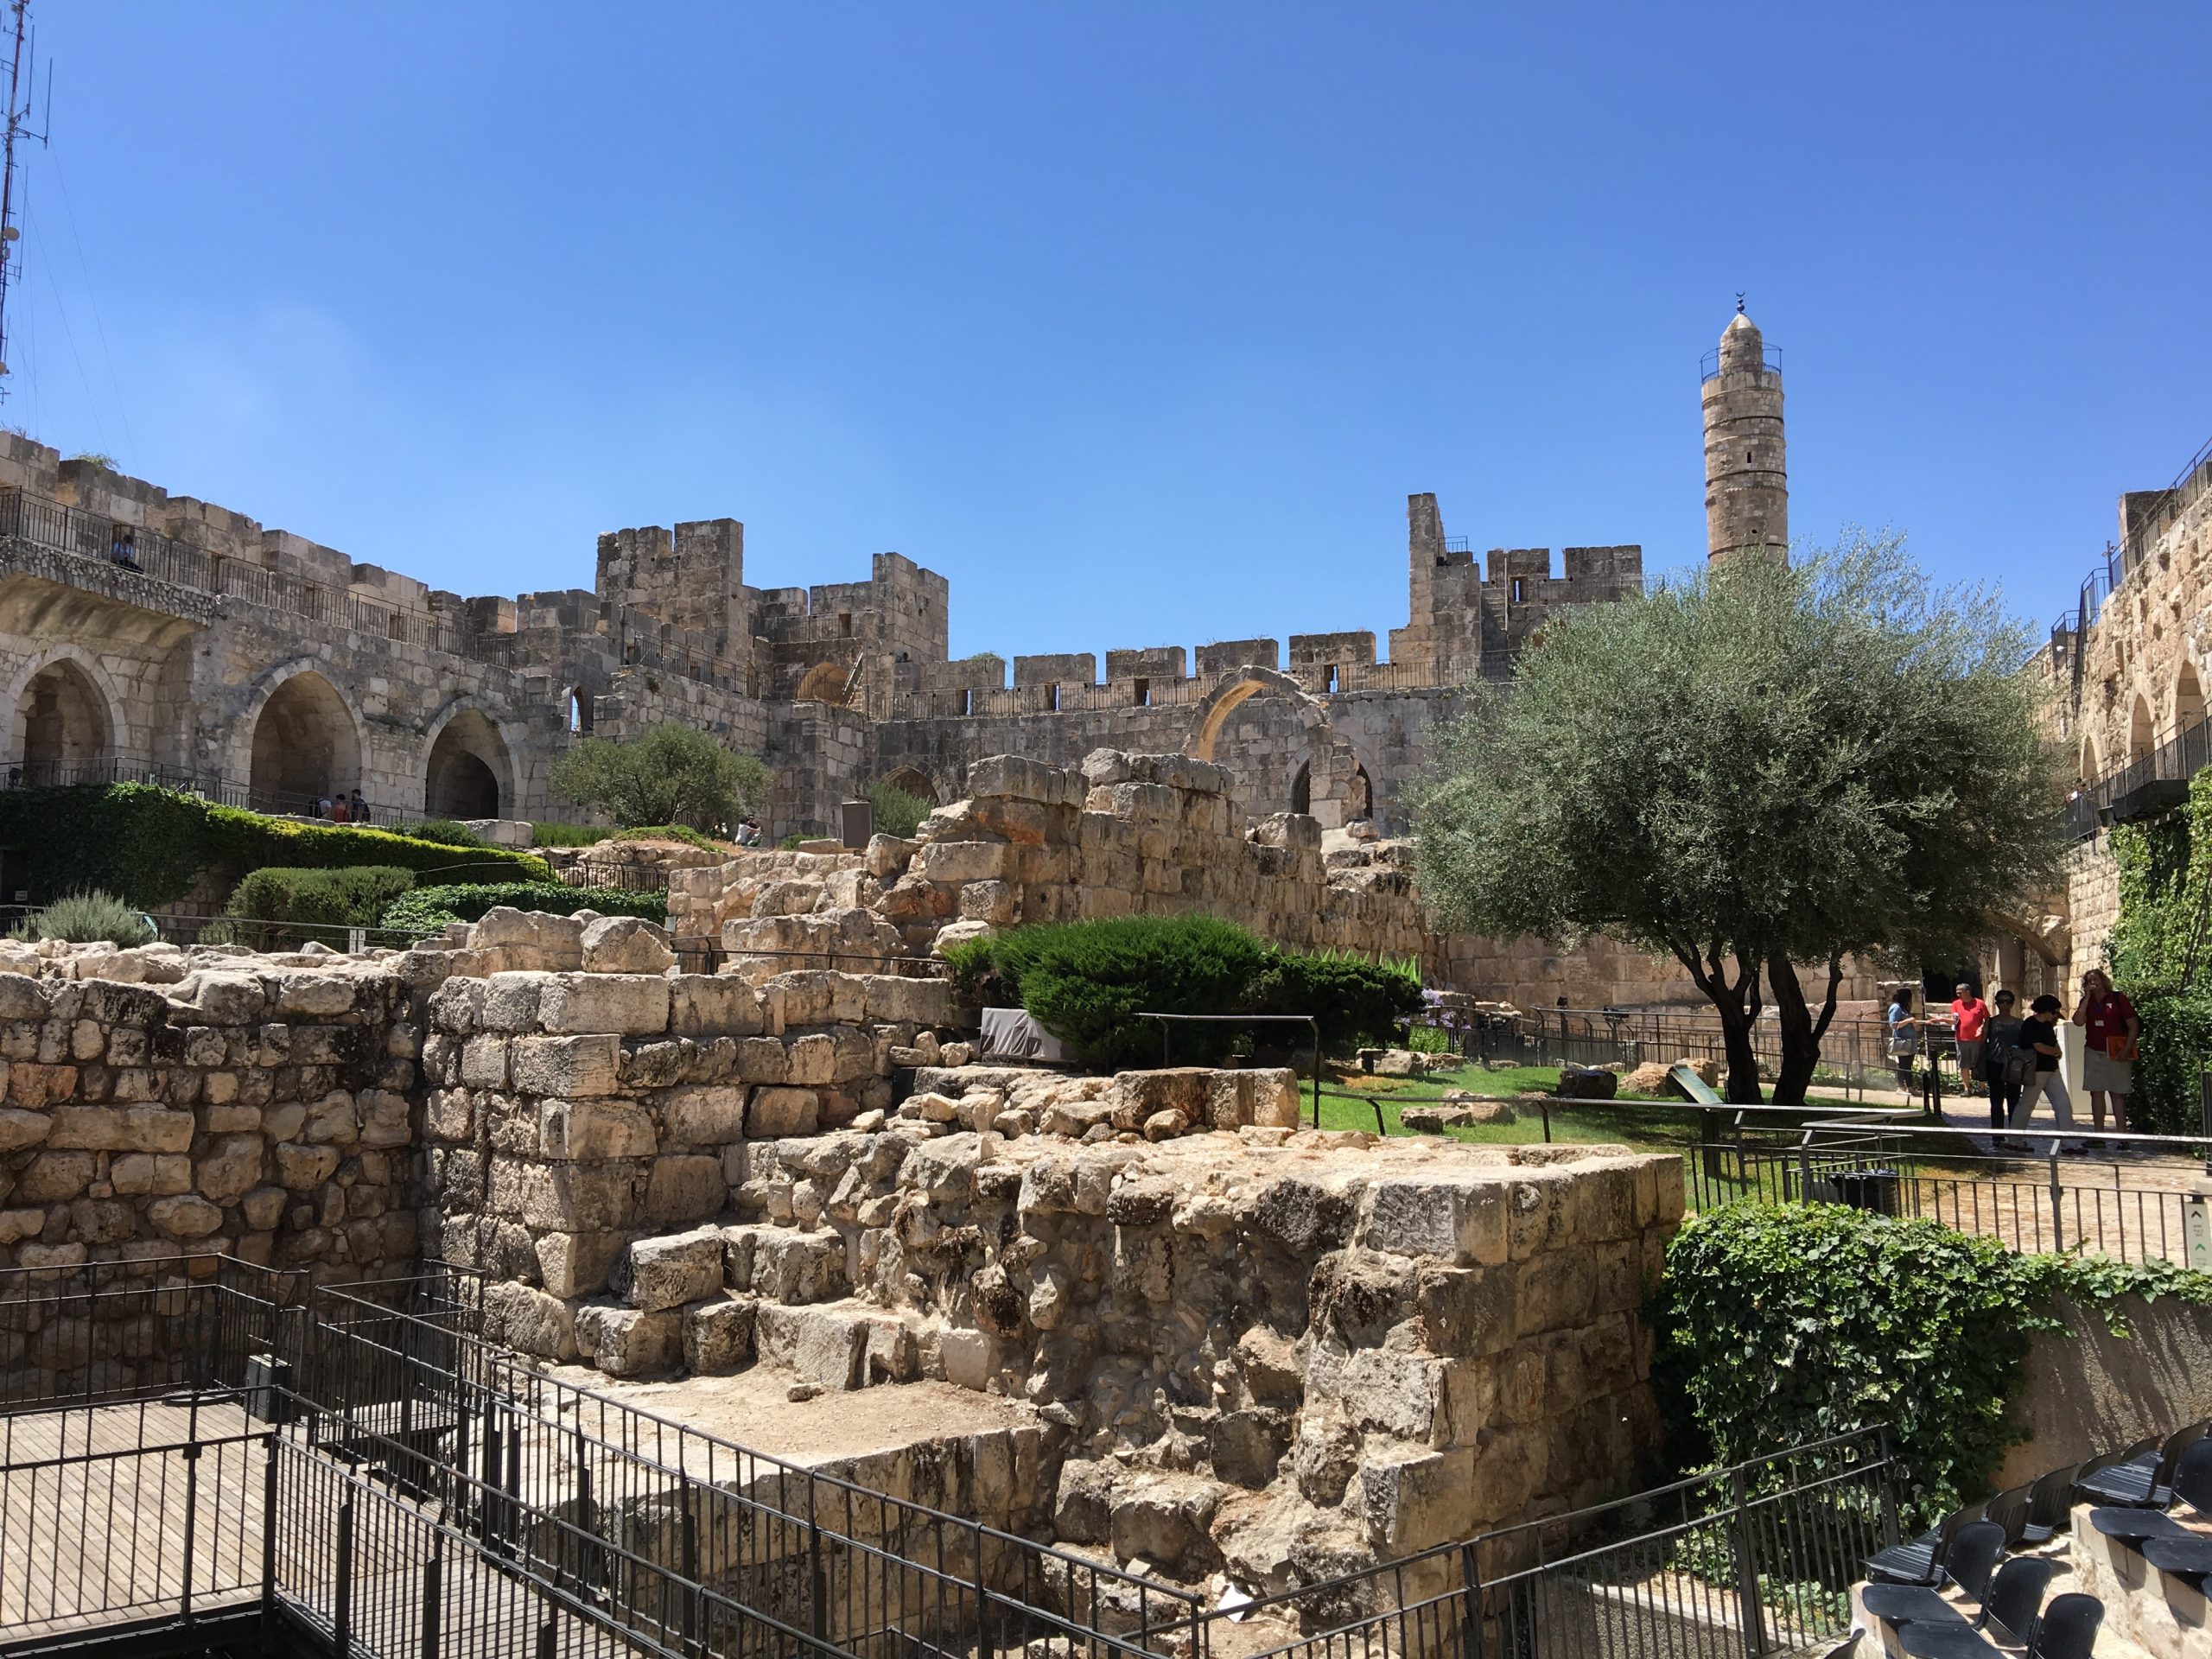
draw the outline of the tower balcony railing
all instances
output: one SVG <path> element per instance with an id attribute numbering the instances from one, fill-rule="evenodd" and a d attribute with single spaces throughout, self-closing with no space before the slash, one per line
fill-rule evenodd
<path id="1" fill-rule="evenodd" d="M 1701 384 L 1717 378 L 1720 372 L 1720 348 L 1716 346 L 1707 350 L 1701 358 L 1700 369 Z M 1781 348 L 1769 346 L 1763 347 L 1761 369 L 1763 372 L 1778 376 L 1783 368 Z"/>

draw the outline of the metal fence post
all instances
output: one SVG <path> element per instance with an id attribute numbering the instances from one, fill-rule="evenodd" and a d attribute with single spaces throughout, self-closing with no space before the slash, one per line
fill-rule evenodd
<path id="1" fill-rule="evenodd" d="M 187 1470 L 183 1526 L 180 1614 L 188 1623 L 192 1611 L 192 1578 L 195 1553 L 199 1465 L 202 1450 L 198 1435 L 198 1399 L 195 1395 L 188 1410 L 187 1440 L 181 1454 Z"/>
<path id="2" fill-rule="evenodd" d="M 1463 1659 L 1481 1659 L 1484 1648 L 1482 1598 L 1476 1540 L 1469 1540 L 1461 1546 L 1463 1637 L 1461 1646 Z"/>
<path id="3" fill-rule="evenodd" d="M 264 1461 L 263 1500 L 264 1503 L 262 1551 L 262 1598 L 264 1623 L 273 1615 L 276 1595 L 276 1548 L 278 1506 L 278 1462 L 276 1437 L 272 1433 L 264 1440 Z"/>
<path id="4" fill-rule="evenodd" d="M 334 1609 L 334 1652 L 337 1659 L 347 1659 L 351 1647 L 351 1617 L 354 1516 L 354 1501 L 350 1488 L 339 1506 L 335 1558 Z"/>
<path id="5" fill-rule="evenodd" d="M 2049 1160 L 2050 1188 L 2053 1209 L 2053 1251 L 2063 1254 L 2065 1249 L 2063 1219 L 2063 1190 L 2060 1177 L 2060 1139 L 2055 1133 L 2049 1143 Z"/>
<path id="6" fill-rule="evenodd" d="M 439 1659 L 442 1607 L 442 1532 L 434 1527 L 431 1536 L 431 1552 L 423 1573 L 423 1595 L 420 1633 L 420 1659 Z"/>
<path id="7" fill-rule="evenodd" d="M 1731 1471 L 1732 1513 L 1730 1518 L 1730 1541 L 1735 1563 L 1739 1608 L 1739 1624 L 1746 1659 L 1758 1659 L 1767 1651 L 1758 1568 L 1755 1544 L 1748 1516 L 1748 1495 L 1741 1465 Z"/>

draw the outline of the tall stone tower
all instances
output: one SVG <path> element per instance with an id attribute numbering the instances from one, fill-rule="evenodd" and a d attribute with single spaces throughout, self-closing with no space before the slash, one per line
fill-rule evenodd
<path id="1" fill-rule="evenodd" d="M 1715 560 L 1742 551 L 1755 550 L 1786 559 L 1789 543 L 1783 380 L 1778 366 L 1770 366 L 1759 328 L 1741 311 L 1726 327 L 1703 378 L 1701 396 L 1704 431 L 1709 558 Z"/>

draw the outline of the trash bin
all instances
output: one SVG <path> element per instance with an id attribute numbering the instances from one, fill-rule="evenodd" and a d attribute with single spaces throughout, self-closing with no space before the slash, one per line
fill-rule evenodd
<path id="1" fill-rule="evenodd" d="M 1830 1178 L 1840 1204 L 1886 1217 L 1898 1214 L 1901 1178 L 1894 1169 L 1877 1168 L 1837 1171 Z"/>

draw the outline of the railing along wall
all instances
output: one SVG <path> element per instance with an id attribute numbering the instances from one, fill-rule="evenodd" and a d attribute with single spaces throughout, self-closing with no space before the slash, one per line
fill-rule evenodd
<path id="1" fill-rule="evenodd" d="M 114 570 L 127 571 L 213 597 L 226 598 L 366 636 L 504 667 L 515 667 L 519 633 L 479 631 L 434 611 L 391 604 L 235 556 L 216 554 L 155 531 L 9 487 L 0 489 L 0 536 Z M 658 669 L 700 683 L 742 690 L 746 679 L 740 667 L 715 655 L 710 642 L 616 601 L 601 601 L 597 607 L 598 631 L 609 639 L 622 665 Z"/>

